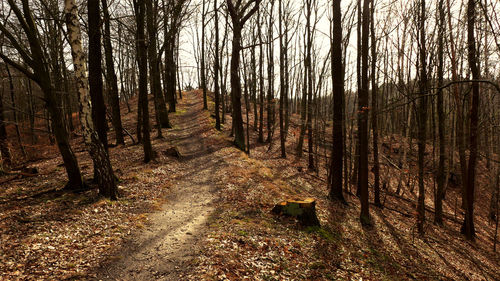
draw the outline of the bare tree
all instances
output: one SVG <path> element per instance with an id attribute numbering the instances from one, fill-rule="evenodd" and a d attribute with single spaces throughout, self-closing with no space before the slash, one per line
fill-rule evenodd
<path id="1" fill-rule="evenodd" d="M 66 21 L 74 68 L 79 100 L 80 118 L 84 140 L 90 155 L 93 161 L 95 170 L 94 173 L 97 177 L 97 182 L 99 186 L 99 193 L 104 196 L 113 200 L 117 200 L 117 188 L 112 167 L 110 162 L 109 157 L 104 145 L 100 139 L 98 134 L 94 128 L 93 120 L 91 114 L 91 102 L 87 87 L 88 83 L 85 59 L 85 55 L 82 47 L 80 26 L 77 6 L 73 0 L 65 0 L 65 7 Z"/>
<path id="2" fill-rule="evenodd" d="M 232 109 L 235 139 L 234 141 L 237 147 L 243 151 L 246 151 L 245 146 L 245 132 L 244 134 L 241 106 L 241 96 L 242 92 L 239 71 L 241 44 L 241 36 L 244 25 L 253 14 L 258 10 L 261 0 L 250 0 L 246 2 L 238 1 L 235 5 L 232 0 L 227 0 L 228 11 L 232 21 L 233 29 L 232 55 L 231 60 L 231 98 L 233 110 Z M 254 5 L 251 9 L 252 3 Z"/>

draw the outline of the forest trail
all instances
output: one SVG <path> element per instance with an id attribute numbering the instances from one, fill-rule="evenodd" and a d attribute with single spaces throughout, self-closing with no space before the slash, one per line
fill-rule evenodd
<path id="1" fill-rule="evenodd" d="M 215 198 L 216 187 L 212 178 L 217 159 L 210 155 L 213 147 L 206 144 L 206 138 L 205 133 L 211 130 L 210 124 L 205 121 L 209 117 L 203 112 L 201 98 L 195 93 L 187 93 L 179 103 L 173 124 L 174 129 L 168 131 L 169 139 L 173 139 L 182 156 L 180 160 L 181 171 L 175 172 L 181 176 L 176 176 L 169 194 L 159 212 L 150 215 L 150 223 L 143 229 L 132 235 L 129 242 L 125 245 L 118 258 L 110 264 L 104 266 L 98 279 L 103 280 L 179 280 L 189 267 L 190 262 L 196 257 L 199 250 L 197 243 L 203 236 L 207 219 L 213 210 L 212 204 Z"/>

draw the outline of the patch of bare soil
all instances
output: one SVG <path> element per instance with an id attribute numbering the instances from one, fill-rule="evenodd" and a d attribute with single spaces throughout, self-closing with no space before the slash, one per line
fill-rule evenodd
<path id="1" fill-rule="evenodd" d="M 179 112 L 173 130 L 168 132 L 170 138 L 175 140 L 175 145 L 181 153 L 179 170 L 175 171 L 171 189 L 160 211 L 152 215 L 147 226 L 143 230 L 137 231 L 117 254 L 112 262 L 102 266 L 98 275 L 98 279 L 105 280 L 180 280 L 199 253 L 200 248 L 198 243 L 205 233 L 205 227 L 208 217 L 213 211 L 214 192 L 216 187 L 213 177 L 215 169 L 220 169 L 217 163 L 220 159 L 212 156 L 211 152 L 218 148 L 216 144 L 224 144 L 220 141 L 210 142 L 213 135 L 212 125 L 208 122 L 207 113 L 202 111 L 202 103 L 197 94 L 193 93 L 185 96 L 181 102 Z"/>

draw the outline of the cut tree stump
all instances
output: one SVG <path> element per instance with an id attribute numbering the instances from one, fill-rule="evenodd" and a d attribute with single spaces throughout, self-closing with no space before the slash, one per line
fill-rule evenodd
<path id="1" fill-rule="evenodd" d="M 162 152 L 166 156 L 178 158 L 181 158 L 182 156 L 180 152 L 177 147 L 172 147 Z"/>
<path id="2" fill-rule="evenodd" d="M 300 223 L 304 226 L 321 226 L 316 214 L 316 200 L 313 198 L 307 198 L 303 200 L 291 200 L 283 201 L 275 205 L 272 211 L 274 214 L 289 216 L 297 218 Z"/>

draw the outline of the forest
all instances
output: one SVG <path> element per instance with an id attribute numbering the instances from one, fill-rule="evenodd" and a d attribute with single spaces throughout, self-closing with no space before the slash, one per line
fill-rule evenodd
<path id="1" fill-rule="evenodd" d="M 500 257 L 498 249 L 500 182 L 500 2 L 493 0 L 0 0 L 0 280 L 500 280 Z"/>

